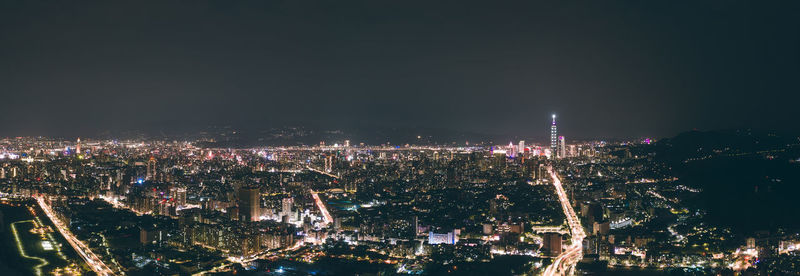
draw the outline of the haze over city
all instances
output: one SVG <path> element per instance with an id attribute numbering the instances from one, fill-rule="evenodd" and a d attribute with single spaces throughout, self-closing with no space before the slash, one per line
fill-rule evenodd
<path id="1" fill-rule="evenodd" d="M 248 127 L 314 125 L 322 128 L 361 127 L 421 127 L 522 136 L 539 135 L 535 127 L 547 124 L 539 119 L 555 112 L 575 137 L 667 137 L 692 129 L 756 128 L 798 130 L 793 110 L 798 98 L 798 26 L 796 2 L 714 1 L 663 3 L 618 1 L 598 3 L 452 1 L 356 2 L 292 1 L 238 2 L 201 1 L 194 3 L 167 1 L 52 3 L 44 1 L 3 1 L 0 6 L 0 86 L 3 96 L 0 136 L 49 135 L 76 137 L 112 131 L 156 132 L 175 128 L 197 130 L 212 124 Z"/>

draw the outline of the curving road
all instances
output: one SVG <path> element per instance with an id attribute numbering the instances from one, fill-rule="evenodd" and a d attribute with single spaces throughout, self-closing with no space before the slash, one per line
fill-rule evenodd
<path id="1" fill-rule="evenodd" d="M 556 192 L 566 216 L 571 235 L 571 244 L 565 248 L 561 254 L 554 259 L 552 264 L 545 269 L 543 275 L 547 276 L 558 275 L 566 275 L 574 271 L 574 267 L 582 257 L 582 243 L 586 235 L 580 221 L 571 205 L 558 176 L 552 166 L 548 166 L 548 171 L 551 175 Z"/>

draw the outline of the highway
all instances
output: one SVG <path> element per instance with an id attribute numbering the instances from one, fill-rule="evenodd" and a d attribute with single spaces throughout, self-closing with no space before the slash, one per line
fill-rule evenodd
<path id="1" fill-rule="evenodd" d="M 311 194 L 323 217 L 324 221 L 326 225 L 331 223 L 333 222 L 333 218 L 332 217 L 328 211 L 325 205 L 321 200 L 317 193 L 312 189 L 308 189 Z"/>
<path id="2" fill-rule="evenodd" d="M 563 188 L 560 179 L 551 165 L 548 170 L 551 175 L 556 192 L 566 216 L 571 235 L 571 244 L 566 247 L 553 261 L 553 263 L 546 268 L 543 275 L 547 276 L 560 275 L 566 275 L 574 271 L 574 267 L 582 259 L 582 243 L 586 235 L 580 221 L 571 205 L 567 196 Z"/>
<path id="3" fill-rule="evenodd" d="M 316 172 L 321 174 L 326 175 L 335 179 L 337 179 L 340 177 L 327 172 L 315 169 L 309 166 L 307 166 L 306 169 L 308 169 L 310 171 Z"/>
<path id="4" fill-rule="evenodd" d="M 73 235 L 65 225 L 55 216 L 54 212 L 46 202 L 43 197 L 40 195 L 35 197 L 41 208 L 51 221 L 52 221 L 56 228 L 81 257 L 85 260 L 89 267 L 98 275 L 106 276 L 115 274 L 109 267 L 104 264 L 100 258 L 91 251 L 91 249 Z"/>

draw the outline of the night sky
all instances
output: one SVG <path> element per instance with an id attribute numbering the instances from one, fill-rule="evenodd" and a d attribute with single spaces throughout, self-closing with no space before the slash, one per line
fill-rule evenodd
<path id="1" fill-rule="evenodd" d="M 0 10 L 0 136 L 40 135 L 85 136 L 108 130 L 132 130 L 155 131 L 163 128 L 230 124 L 258 127 L 307 124 L 326 128 L 372 126 L 424 127 L 497 134 L 547 136 L 550 113 L 558 113 L 561 133 L 574 137 L 671 136 L 683 131 L 751 127 L 795 131 L 800 129 L 800 15 L 800 1 L 553 1 L 546 3 L 527 1 L 151 1 L 44 1 L 2 0 Z"/>

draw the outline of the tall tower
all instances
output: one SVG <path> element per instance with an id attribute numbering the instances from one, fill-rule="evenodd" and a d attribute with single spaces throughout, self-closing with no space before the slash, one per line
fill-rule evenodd
<path id="1" fill-rule="evenodd" d="M 260 196 L 258 188 L 243 187 L 239 191 L 239 196 L 238 200 L 240 221 L 257 221 L 261 215 L 259 214 L 260 208 Z"/>
<path id="2" fill-rule="evenodd" d="M 82 154 L 81 151 L 81 139 L 79 138 L 77 138 L 76 147 L 76 153 L 78 154 Z"/>
<path id="3" fill-rule="evenodd" d="M 566 158 L 567 156 L 566 151 L 566 147 L 565 140 L 564 136 L 559 136 L 558 153 L 558 157 L 561 158 Z"/>
<path id="4" fill-rule="evenodd" d="M 556 120 L 555 122 L 556 115 L 554 114 L 552 115 L 551 136 L 551 152 L 554 157 L 556 155 L 558 142 L 557 131 Z"/>

